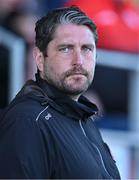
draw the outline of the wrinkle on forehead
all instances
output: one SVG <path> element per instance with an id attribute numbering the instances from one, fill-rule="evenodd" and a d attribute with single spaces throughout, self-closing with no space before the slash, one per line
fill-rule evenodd
<path id="1" fill-rule="evenodd" d="M 55 32 L 54 39 L 52 39 L 58 41 L 56 42 L 69 43 L 75 43 L 77 41 L 79 42 L 80 40 L 80 43 L 91 44 L 95 45 L 95 40 L 94 36 L 92 32 L 88 27 L 83 25 L 67 24 L 62 24 L 58 26 Z"/>

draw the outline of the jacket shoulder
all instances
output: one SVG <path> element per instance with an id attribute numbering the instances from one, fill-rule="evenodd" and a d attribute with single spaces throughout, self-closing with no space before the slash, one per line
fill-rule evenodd
<path id="1" fill-rule="evenodd" d="M 45 171 L 46 171 L 48 175 L 50 173 L 43 167 L 47 167 L 46 165 L 47 161 L 44 160 L 46 160 L 46 156 L 44 152 L 44 144 L 40 130 L 39 126 L 38 128 L 38 123 L 36 123 L 35 119 L 37 115 L 44 107 L 42 107 L 38 101 L 32 99 L 24 98 L 26 99 L 19 100 L 15 102 L 13 102 L 5 109 L 4 116 L 0 125 L 0 170 L 1 168 L 0 174 L 0 178 L 37 178 L 42 178 L 47 177 Z"/>
<path id="2" fill-rule="evenodd" d="M 13 100 L 5 110 L 5 117 L 11 117 L 12 115 L 12 118 L 18 118 L 22 117 L 35 118 L 35 117 L 40 111 L 44 109 L 44 106 L 41 105 L 41 102 L 36 100 L 32 98 L 29 98 L 25 96 L 25 97 L 20 98 L 22 99 Z"/>

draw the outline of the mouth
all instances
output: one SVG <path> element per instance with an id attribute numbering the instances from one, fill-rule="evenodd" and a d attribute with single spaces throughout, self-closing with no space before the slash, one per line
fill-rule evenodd
<path id="1" fill-rule="evenodd" d="M 74 74 L 70 74 L 73 75 L 85 75 L 82 73 L 72 73 Z"/>
<path id="2" fill-rule="evenodd" d="M 72 74 L 68 75 L 70 76 L 87 76 L 85 74 L 81 73 L 74 73 Z"/>
<path id="3" fill-rule="evenodd" d="M 71 73 L 68 77 L 70 78 L 77 79 L 79 79 L 77 80 L 82 79 L 86 77 L 86 75 L 82 73 L 74 73 L 72 75 Z"/>
<path id="4" fill-rule="evenodd" d="M 70 74 L 69 75 L 69 76 L 76 75 L 81 75 L 86 76 L 86 74 L 82 72 L 74 72 Z"/>
<path id="5" fill-rule="evenodd" d="M 77 67 L 73 69 L 66 72 L 65 76 L 69 77 L 70 76 L 79 76 L 82 77 L 80 76 L 88 77 L 88 75 L 87 71 L 82 68 L 79 68 Z"/>

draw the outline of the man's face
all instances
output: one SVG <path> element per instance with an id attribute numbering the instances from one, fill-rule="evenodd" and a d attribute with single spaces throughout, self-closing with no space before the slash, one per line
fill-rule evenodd
<path id="1" fill-rule="evenodd" d="M 44 64 L 42 73 L 41 74 L 42 78 L 62 91 L 66 93 L 71 96 L 77 96 L 81 94 L 82 92 L 86 91 L 89 86 L 92 82 L 94 75 L 95 66 L 96 62 L 96 47 L 94 38 L 93 34 L 89 28 L 87 26 L 70 24 L 66 24 L 62 25 L 59 25 L 56 30 L 53 40 L 48 44 L 47 51 L 47 56 L 44 60 Z"/>

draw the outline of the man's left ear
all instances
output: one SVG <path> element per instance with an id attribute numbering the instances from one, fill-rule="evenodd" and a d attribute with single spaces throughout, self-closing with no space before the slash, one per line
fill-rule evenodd
<path id="1" fill-rule="evenodd" d="M 44 57 L 42 52 L 40 51 L 38 47 L 34 47 L 33 52 L 33 56 L 38 69 L 39 69 L 40 72 L 43 72 L 44 66 Z"/>

